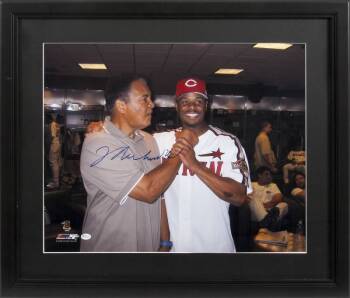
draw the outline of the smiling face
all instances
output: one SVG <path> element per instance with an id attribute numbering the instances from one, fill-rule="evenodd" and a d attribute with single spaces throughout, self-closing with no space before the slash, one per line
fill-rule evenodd
<path id="1" fill-rule="evenodd" d="M 151 93 L 149 88 L 145 81 L 141 80 L 136 80 L 131 83 L 127 99 L 123 105 L 123 116 L 129 126 L 132 130 L 141 129 L 145 128 L 151 124 L 151 120 L 152 112 L 154 105 L 151 99 Z"/>
<path id="2" fill-rule="evenodd" d="M 192 128 L 199 128 L 207 125 L 204 120 L 207 107 L 207 103 L 206 99 L 202 96 L 196 93 L 186 93 L 177 99 L 176 104 L 177 111 L 183 127 Z"/>

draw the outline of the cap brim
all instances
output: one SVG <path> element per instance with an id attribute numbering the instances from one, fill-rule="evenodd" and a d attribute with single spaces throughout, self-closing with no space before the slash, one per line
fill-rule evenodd
<path id="1" fill-rule="evenodd" d="M 208 96 L 206 94 L 199 92 L 187 92 L 183 93 L 175 98 L 178 99 L 180 98 L 188 93 L 193 93 L 198 94 L 205 98 L 206 99 L 208 99 Z"/>
<path id="2" fill-rule="evenodd" d="M 207 99 L 208 99 L 208 98 L 207 94 L 206 94 L 199 92 L 193 92 L 200 95 Z"/>

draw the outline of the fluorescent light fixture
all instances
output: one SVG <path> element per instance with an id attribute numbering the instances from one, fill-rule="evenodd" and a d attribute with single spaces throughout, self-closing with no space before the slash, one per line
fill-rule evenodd
<path id="1" fill-rule="evenodd" d="M 78 65 L 83 69 L 88 69 L 99 70 L 103 70 L 107 69 L 106 65 L 104 64 L 99 64 L 79 63 Z"/>
<path id="2" fill-rule="evenodd" d="M 284 43 L 258 43 L 253 46 L 255 48 L 273 49 L 280 50 L 284 50 L 292 46 L 294 44 Z"/>
<path id="3" fill-rule="evenodd" d="M 52 108 L 58 108 L 56 109 L 61 108 L 61 105 L 57 104 L 56 104 L 50 104 L 49 106 Z"/>
<path id="4" fill-rule="evenodd" d="M 225 68 L 222 68 L 218 69 L 215 73 L 215 74 L 230 75 L 236 75 L 242 72 L 244 70 L 242 69 L 233 69 Z"/>
<path id="5" fill-rule="evenodd" d="M 81 107 L 79 103 L 67 103 L 67 105 L 66 109 L 70 111 L 77 111 L 81 110 Z"/>

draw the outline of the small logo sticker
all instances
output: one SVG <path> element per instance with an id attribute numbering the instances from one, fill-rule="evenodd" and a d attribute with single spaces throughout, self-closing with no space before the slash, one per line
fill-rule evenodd
<path id="1" fill-rule="evenodd" d="M 71 234 L 61 233 L 56 236 L 56 242 L 77 242 L 79 237 L 79 235 L 77 234 Z"/>
<path id="2" fill-rule="evenodd" d="M 85 233 L 81 235 L 81 239 L 86 240 L 90 240 L 91 239 L 91 235 L 87 233 Z"/>

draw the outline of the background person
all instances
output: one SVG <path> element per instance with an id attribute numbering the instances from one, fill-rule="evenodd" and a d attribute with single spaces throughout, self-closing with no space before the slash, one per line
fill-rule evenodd
<path id="1" fill-rule="evenodd" d="M 301 149 L 299 145 L 295 150 L 291 150 L 288 154 L 287 158 L 289 162 L 284 165 L 283 168 L 283 175 L 284 183 L 287 184 L 289 183 L 289 179 L 290 173 L 291 171 L 295 171 L 304 173 L 305 171 L 305 151 Z"/>
<path id="2" fill-rule="evenodd" d="M 277 172 L 276 163 L 276 159 L 274 151 L 272 149 L 271 143 L 268 135 L 272 132 L 272 126 L 270 122 L 264 121 L 261 125 L 261 130 L 256 138 L 255 143 L 255 149 L 254 158 L 255 170 L 263 166 L 267 167 L 271 170 L 272 174 Z"/>
<path id="3" fill-rule="evenodd" d="M 305 174 L 300 172 L 296 172 L 292 177 L 290 188 L 290 192 L 288 198 L 284 200 L 288 203 L 288 230 L 292 232 L 296 232 L 297 228 L 298 222 L 305 222 L 305 211 L 306 191 Z M 305 229 L 305 225 L 303 228 Z"/>
<path id="4" fill-rule="evenodd" d="M 52 181 L 45 186 L 49 189 L 58 189 L 60 184 L 59 177 L 60 179 L 60 168 L 62 163 L 61 152 L 61 141 L 60 126 L 57 120 L 57 114 L 53 113 L 51 115 L 51 121 L 49 125 L 50 138 L 49 161 L 52 173 Z"/>
<path id="5" fill-rule="evenodd" d="M 256 170 L 257 177 L 258 177 L 257 181 L 252 183 L 253 191 L 249 196 L 251 199 L 249 205 L 251 209 L 252 221 L 260 223 L 261 227 L 265 227 L 273 230 L 278 229 L 277 221 L 281 222 L 282 218 L 288 213 L 288 207 L 287 203 L 283 202 L 283 196 L 278 187 L 272 180 L 271 170 L 267 167 L 261 167 Z"/>
<path id="6" fill-rule="evenodd" d="M 305 207 L 306 192 L 305 191 L 305 174 L 301 172 L 296 172 L 294 176 L 293 177 L 293 186 L 291 192 L 291 194 L 292 198 L 293 198 Z"/>

